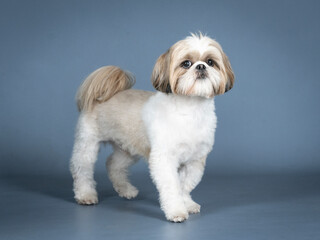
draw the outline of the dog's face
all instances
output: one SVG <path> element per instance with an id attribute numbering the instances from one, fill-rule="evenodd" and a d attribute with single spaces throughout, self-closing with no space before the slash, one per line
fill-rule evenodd
<path id="1" fill-rule="evenodd" d="M 201 34 L 199 35 L 193 35 L 176 43 L 165 53 L 160 56 L 157 61 L 154 68 L 151 79 L 156 90 L 168 93 L 190 96 L 198 96 L 207 98 L 211 98 L 217 95 L 225 93 L 233 87 L 234 79 L 234 75 L 229 60 L 218 43 L 212 39 Z"/>

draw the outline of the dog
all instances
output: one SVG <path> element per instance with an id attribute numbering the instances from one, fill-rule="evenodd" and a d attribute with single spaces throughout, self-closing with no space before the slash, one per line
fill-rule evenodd
<path id="1" fill-rule="evenodd" d="M 214 97 L 230 90 L 234 83 L 234 74 L 229 61 L 218 42 L 200 33 L 191 35 L 176 43 L 157 59 L 150 79 L 157 92 L 129 89 L 135 84 L 135 78 L 131 73 L 114 66 L 107 66 L 99 68 L 88 76 L 81 85 L 76 96 L 78 108 L 80 113 L 76 129 L 74 146 L 70 164 L 71 173 L 74 181 L 74 188 L 75 200 L 80 204 L 89 205 L 98 203 L 94 173 L 94 166 L 101 142 L 110 143 L 113 148 L 113 153 L 108 157 L 106 165 L 109 177 L 116 192 L 122 197 L 129 199 L 136 197 L 138 193 L 137 188 L 131 184 L 128 178 L 128 168 L 142 157 L 147 161 L 151 177 L 159 193 L 160 206 L 164 213 L 167 220 L 174 222 L 182 222 L 187 219 L 189 215 L 200 212 L 200 205 L 192 200 L 190 193 L 199 183 L 203 174 L 207 156 L 212 149 L 217 121 L 215 113 Z"/>

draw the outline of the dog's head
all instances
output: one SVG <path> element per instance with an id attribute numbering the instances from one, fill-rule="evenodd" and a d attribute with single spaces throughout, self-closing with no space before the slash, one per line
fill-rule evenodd
<path id="1" fill-rule="evenodd" d="M 176 43 L 165 53 L 159 57 L 154 67 L 151 79 L 156 90 L 167 93 L 171 93 L 179 95 L 194 96 L 198 96 L 207 98 L 211 98 L 217 95 L 225 93 L 233 87 L 234 79 L 234 75 L 229 61 L 218 42 L 200 33 L 199 35 L 193 34 L 185 39 Z"/>

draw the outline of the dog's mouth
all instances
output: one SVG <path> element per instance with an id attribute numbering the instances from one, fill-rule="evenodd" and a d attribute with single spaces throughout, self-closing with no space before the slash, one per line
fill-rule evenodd
<path id="1" fill-rule="evenodd" d="M 208 73 L 205 71 L 197 71 L 196 74 L 196 79 L 198 80 L 202 80 L 207 78 L 208 77 Z"/>

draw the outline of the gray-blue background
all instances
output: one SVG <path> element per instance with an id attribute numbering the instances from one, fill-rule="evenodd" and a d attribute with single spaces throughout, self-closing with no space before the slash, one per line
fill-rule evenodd
<path id="1" fill-rule="evenodd" d="M 216 98 L 217 115 L 219 120 L 215 145 L 208 164 L 208 168 L 226 172 L 234 171 L 249 172 L 317 171 L 320 167 L 320 153 L 319 148 L 320 96 L 319 61 L 320 51 L 319 4 L 314 1 L 121 1 L 0 1 L 0 67 L 1 151 L 0 174 L 27 172 L 66 172 L 73 142 L 74 128 L 78 115 L 73 97 L 79 85 L 90 72 L 103 65 L 117 65 L 134 73 L 138 81 L 134 88 L 151 90 L 150 77 L 153 66 L 158 56 L 169 48 L 172 44 L 193 32 L 202 31 L 220 42 L 229 57 L 236 76 L 235 87 L 227 94 Z M 102 150 L 98 166 L 104 170 L 104 159 L 110 150 Z"/>
<path id="2" fill-rule="evenodd" d="M 319 205 L 320 197 L 319 187 L 320 157 L 319 141 L 320 135 L 320 81 L 319 77 L 320 35 L 320 1 L 196 1 L 96 1 L 44 0 L 34 1 L 0 0 L 0 7 L 0 231 L 0 239 L 128 239 L 181 239 L 315 239 L 319 237 L 320 211 Z M 138 199 L 128 202 L 118 198 L 106 176 L 104 162 L 111 148 L 101 148 L 96 168 L 100 205 L 93 207 L 82 207 L 75 204 L 72 195 L 72 183 L 68 168 L 73 142 L 74 130 L 78 115 L 74 99 L 77 89 L 85 77 L 95 69 L 104 65 L 117 65 L 134 73 L 138 81 L 134 88 L 152 90 L 150 77 L 156 58 L 177 41 L 196 31 L 202 31 L 218 41 L 228 55 L 236 77 L 234 88 L 226 94 L 216 98 L 218 121 L 215 146 L 209 157 L 204 178 L 194 192 L 194 199 L 202 205 L 202 213 L 190 217 L 186 224 L 176 225 L 166 222 L 157 202 L 157 193 L 148 176 L 147 165 L 141 162 L 133 168 L 132 180 L 141 189 Z"/>

